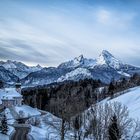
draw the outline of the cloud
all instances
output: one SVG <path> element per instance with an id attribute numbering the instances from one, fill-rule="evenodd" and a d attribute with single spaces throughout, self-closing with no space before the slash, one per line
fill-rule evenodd
<path id="1" fill-rule="evenodd" d="M 136 16 L 136 13 L 134 12 L 129 12 L 129 13 L 125 11 L 121 11 L 117 10 L 116 12 L 116 10 L 112 10 L 105 8 L 100 8 L 96 10 L 95 15 L 97 22 L 104 25 L 109 26 L 111 28 L 116 28 L 125 29 L 131 26 Z"/>
<path id="2" fill-rule="evenodd" d="M 99 10 L 97 13 L 97 18 L 98 22 L 105 24 L 110 22 L 111 18 L 111 13 L 109 11 L 102 9 L 103 10 Z"/>
<path id="3" fill-rule="evenodd" d="M 0 45 L 1 53 L 0 51 L 1 57 L 0 55 L 1 59 L 13 59 L 19 61 L 27 61 L 31 63 L 39 63 L 43 65 L 51 65 L 55 66 L 62 62 L 68 54 L 66 53 L 71 51 L 76 52 L 77 48 L 69 45 L 72 43 L 67 43 L 67 40 L 62 39 L 59 37 L 55 37 L 55 35 L 51 35 L 45 30 L 37 28 L 36 27 L 26 23 L 27 22 L 20 21 L 16 19 L 11 19 L 9 20 L 2 20 L 4 21 L 0 23 L 0 33 L 1 31 L 0 38 Z"/>
<path id="4" fill-rule="evenodd" d="M 136 17 L 138 14 L 134 11 L 130 11 L 120 10 L 116 8 L 112 9 L 111 7 L 103 6 L 102 7 L 97 5 L 96 6 L 82 5 L 69 5 L 65 7 L 62 3 L 61 7 L 58 5 L 51 5 L 47 6 L 43 5 L 42 7 L 35 5 L 20 5 L 16 3 L 12 9 L 8 5 L 9 11 L 3 15 L 0 14 L 0 59 L 12 59 L 30 63 L 31 64 L 36 63 L 40 63 L 46 66 L 55 66 L 62 62 L 73 58 L 78 55 L 83 54 L 87 57 L 97 57 L 101 50 L 106 49 L 110 51 L 118 57 L 125 60 L 129 60 L 125 53 L 136 55 L 133 53 L 131 53 L 133 49 L 138 47 L 139 41 L 139 35 L 135 32 L 134 28 Z"/>

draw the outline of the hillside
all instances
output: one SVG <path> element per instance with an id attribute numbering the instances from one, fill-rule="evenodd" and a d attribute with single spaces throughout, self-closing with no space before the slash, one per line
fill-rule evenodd
<path id="1" fill-rule="evenodd" d="M 140 86 L 136 87 L 128 89 L 126 93 L 115 98 L 110 101 L 113 102 L 121 102 L 123 105 L 127 106 L 130 114 L 130 117 L 137 119 L 137 118 L 140 119 Z"/>

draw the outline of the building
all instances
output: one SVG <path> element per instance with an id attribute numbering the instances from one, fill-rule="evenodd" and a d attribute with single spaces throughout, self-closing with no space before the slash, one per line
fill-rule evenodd
<path id="1" fill-rule="evenodd" d="M 17 92 L 21 94 L 21 84 L 19 80 L 18 80 L 16 84 L 15 83 L 15 88 Z"/>
<path id="2" fill-rule="evenodd" d="M 3 107 L 8 107 L 17 106 L 21 106 L 22 105 L 22 101 L 23 99 L 21 93 L 21 84 L 20 83 L 16 83 L 15 86 L 15 88 L 6 88 L 0 89 L 0 105 Z"/>

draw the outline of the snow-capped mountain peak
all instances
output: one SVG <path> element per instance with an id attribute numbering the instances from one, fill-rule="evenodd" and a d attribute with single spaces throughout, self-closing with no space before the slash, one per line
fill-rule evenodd
<path id="1" fill-rule="evenodd" d="M 14 74 L 15 75 L 20 78 L 20 79 L 25 77 L 32 72 L 38 71 L 42 69 L 42 67 L 40 65 L 34 66 L 31 67 L 24 64 L 25 63 L 9 60 L 5 61 L 0 61 L 0 66 L 2 66 L 7 70 Z"/>
<path id="2" fill-rule="evenodd" d="M 116 59 L 111 53 L 106 50 L 103 50 L 102 52 L 97 59 L 88 59 L 83 57 L 85 56 L 81 55 L 79 57 L 75 57 L 74 59 L 67 62 L 63 63 L 60 65 L 58 66 L 61 68 L 75 68 L 79 67 L 90 68 L 94 68 L 95 66 L 102 65 L 106 65 L 111 67 L 115 69 L 119 69 L 123 64 L 120 60 Z"/>
<path id="3" fill-rule="evenodd" d="M 14 62 L 15 61 L 7 60 L 6 62 L 2 62 L 2 60 L 0 64 L 4 65 L 2 66 L 5 67 L 7 69 L 13 68 L 17 68 L 17 67 Z"/>
<path id="4" fill-rule="evenodd" d="M 122 62 L 114 57 L 112 54 L 105 50 L 104 49 L 97 59 L 97 65 L 104 65 L 104 64 L 116 69 L 119 69 L 122 64 Z"/>
<path id="5" fill-rule="evenodd" d="M 35 67 L 40 68 L 42 69 L 42 68 L 39 64 Z"/>
<path id="6" fill-rule="evenodd" d="M 109 51 L 105 50 L 103 50 L 100 55 L 103 55 L 105 57 L 114 57 Z"/>
<path id="7" fill-rule="evenodd" d="M 112 79 L 113 77 L 115 80 L 119 80 L 119 78 L 124 77 L 129 77 L 133 75 L 135 73 L 140 73 L 140 68 L 136 67 L 126 64 L 123 63 L 119 60 L 115 58 L 112 54 L 105 50 L 104 49 L 97 59 L 92 59 L 86 58 L 82 55 L 79 56 L 69 61 L 65 62 L 61 64 L 57 67 L 42 68 L 40 65 L 30 67 L 20 62 L 13 61 L 9 60 L 5 62 L 4 61 L 0 61 L 1 70 L 0 74 L 0 78 L 4 79 L 8 79 L 7 77 L 10 77 L 9 78 L 8 82 L 10 81 L 14 81 L 18 78 L 22 79 L 22 83 L 31 85 L 43 84 L 47 84 L 52 83 L 58 81 L 73 80 L 77 80 L 87 78 L 99 79 L 105 83 L 109 83 Z M 11 80 L 14 76 L 15 80 Z M 6 74 L 9 73 L 9 75 Z"/>
<path id="8" fill-rule="evenodd" d="M 96 60 L 94 59 L 88 59 L 86 58 L 82 55 L 79 56 L 74 58 L 74 59 L 63 63 L 58 66 L 60 68 L 70 68 L 85 67 L 92 67 L 96 64 Z"/>
<path id="9" fill-rule="evenodd" d="M 74 61 L 82 62 L 84 60 L 84 56 L 82 55 L 79 56 L 74 58 Z"/>
<path id="10" fill-rule="evenodd" d="M 79 65 L 84 63 L 84 56 L 82 55 L 79 56 L 74 58 L 73 63 L 75 65 Z"/>
<path id="11" fill-rule="evenodd" d="M 33 72 L 38 71 L 42 69 L 43 69 L 38 63 L 38 65 L 27 68 L 29 69 L 29 71 Z"/>
<path id="12" fill-rule="evenodd" d="M 74 68 L 79 66 L 84 63 L 84 59 L 86 59 L 82 56 L 84 55 L 80 55 L 80 56 L 74 58 L 74 59 L 63 63 L 58 66 L 60 68 Z"/>
<path id="13" fill-rule="evenodd" d="M 0 61 L 0 65 L 4 67 L 4 68 L 8 70 L 9 69 L 15 69 L 19 67 L 23 69 L 27 68 L 26 69 L 29 67 L 24 64 L 20 62 L 9 60 L 5 61 Z"/>

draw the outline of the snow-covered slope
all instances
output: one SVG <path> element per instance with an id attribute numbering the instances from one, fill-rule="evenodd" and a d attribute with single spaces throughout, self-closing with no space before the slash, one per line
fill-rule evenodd
<path id="1" fill-rule="evenodd" d="M 126 93 L 115 98 L 109 101 L 114 102 L 120 102 L 124 105 L 127 106 L 131 117 L 137 119 L 137 118 L 140 119 L 140 86 L 137 87 L 129 89 Z"/>
<path id="2" fill-rule="evenodd" d="M 57 82 L 63 82 L 61 81 L 71 80 L 76 81 L 82 79 L 88 78 L 92 78 L 92 76 L 89 70 L 84 68 L 78 68 L 70 72 L 65 75 L 60 77 L 61 78 L 58 78 Z"/>

